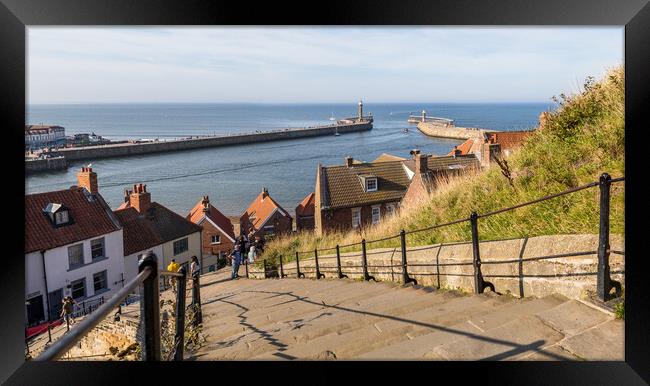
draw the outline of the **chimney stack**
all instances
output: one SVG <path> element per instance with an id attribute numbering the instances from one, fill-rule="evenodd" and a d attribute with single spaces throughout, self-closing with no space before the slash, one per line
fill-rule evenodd
<path id="1" fill-rule="evenodd" d="M 353 158 L 351 156 L 347 156 L 346 158 L 345 156 L 345 166 L 347 166 L 349 167 L 353 165 Z"/>
<path id="2" fill-rule="evenodd" d="M 127 189 L 125 189 L 124 192 L 124 202 L 129 202 L 130 200 L 129 196 L 130 198 L 131 191 L 130 191 Z"/>
<path id="3" fill-rule="evenodd" d="M 209 198 L 206 194 L 206 196 L 203 196 L 202 204 L 203 206 L 203 212 L 209 212 L 210 208 Z"/>
<path id="4" fill-rule="evenodd" d="M 78 186 L 84 188 L 90 192 L 94 194 L 98 193 L 98 189 L 97 174 L 91 170 L 93 169 L 89 167 L 82 167 L 80 172 L 77 175 Z"/>
<path id="5" fill-rule="evenodd" d="M 415 166 L 415 174 L 427 173 L 428 171 L 428 155 L 424 154 L 426 155 L 420 154 L 419 150 L 416 151 L 418 152 L 414 154 Z"/>
<path id="6" fill-rule="evenodd" d="M 150 194 L 146 190 L 146 185 L 140 184 L 134 186 L 133 191 L 129 194 L 130 206 L 137 210 L 141 214 L 145 214 L 151 203 L 151 198 Z"/>
<path id="7" fill-rule="evenodd" d="M 455 158 L 457 156 L 461 155 L 462 151 L 455 146 L 453 150 L 453 157 Z"/>
<path id="8" fill-rule="evenodd" d="M 263 187 L 262 194 L 262 199 L 267 198 L 269 194 L 268 193 L 268 189 L 265 187 Z"/>

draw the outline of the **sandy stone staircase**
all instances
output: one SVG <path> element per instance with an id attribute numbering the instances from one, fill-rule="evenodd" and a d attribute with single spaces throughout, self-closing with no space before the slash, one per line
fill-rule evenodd
<path id="1" fill-rule="evenodd" d="M 271 279 L 265 280 L 243 279 L 231 281 L 228 273 L 217 272 L 202 276 L 201 291 L 204 331 L 208 342 L 188 360 L 300 360 L 321 359 L 410 360 L 624 360 L 624 321 L 616 320 L 612 314 L 583 302 L 569 299 L 561 295 L 522 299 L 491 293 L 476 295 L 418 286 L 330 279 Z"/>

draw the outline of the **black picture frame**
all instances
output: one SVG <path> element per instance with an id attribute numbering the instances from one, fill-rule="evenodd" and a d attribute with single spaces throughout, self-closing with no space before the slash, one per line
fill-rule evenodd
<path id="1" fill-rule="evenodd" d="M 444 382 L 479 382 L 483 384 L 517 384 L 521 385 L 552 384 L 611 384 L 630 385 L 650 382 L 650 329 L 648 325 L 649 297 L 644 285 L 648 259 L 644 252 L 643 235 L 647 230 L 648 206 L 644 199 L 643 178 L 646 174 L 643 133 L 647 126 L 642 113 L 650 111 L 650 7 L 647 0 L 549 0 L 543 1 L 521 0 L 476 1 L 470 0 L 418 1 L 402 0 L 302 3 L 284 3 L 214 2 L 194 0 L 66 0 L 0 0 L 0 83 L 2 87 L 0 109 L 3 122 L 5 181 L 3 207 L 7 241 L 1 270 L 2 311 L 0 379 L 8 384 L 126 384 L 135 382 L 134 372 L 144 375 L 151 384 L 157 376 L 166 384 L 186 381 L 187 374 L 206 375 L 215 382 L 242 382 L 339 383 L 344 381 L 368 383 L 380 381 L 406 383 L 421 381 L 441 382 L 445 373 L 452 378 Z M 24 244 L 24 228 L 19 220 L 24 218 L 23 124 L 25 120 L 26 26 L 47 25 L 210 25 L 215 24 L 254 25 L 551 25 L 625 25 L 626 109 L 626 255 L 625 362 L 516 362 L 512 363 L 478 362 L 391 362 L 387 363 L 359 362 L 259 362 L 161 363 L 156 364 L 103 362 L 39 363 L 24 361 Z"/>

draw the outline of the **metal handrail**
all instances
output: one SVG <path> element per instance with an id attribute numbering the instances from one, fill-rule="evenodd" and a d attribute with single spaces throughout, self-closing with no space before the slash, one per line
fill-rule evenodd
<path id="1" fill-rule="evenodd" d="M 66 335 L 61 338 L 57 341 L 34 360 L 39 361 L 44 361 L 55 360 L 59 358 L 64 354 L 80 339 L 87 334 L 105 318 L 114 309 L 137 287 L 153 274 L 153 267 L 147 266 L 133 279 L 122 288 L 112 297 L 96 310 L 96 311 L 80 322 L 79 326 L 73 329 Z"/>

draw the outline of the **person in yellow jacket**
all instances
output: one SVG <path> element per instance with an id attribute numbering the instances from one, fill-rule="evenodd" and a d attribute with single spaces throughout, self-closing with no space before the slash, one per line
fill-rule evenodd
<path id="1" fill-rule="evenodd" d="M 168 272 L 176 272 L 180 269 L 180 265 L 174 261 L 176 260 L 174 259 L 173 258 L 167 268 Z M 172 286 L 174 292 L 176 292 L 176 280 L 175 276 L 170 278 Z"/>

